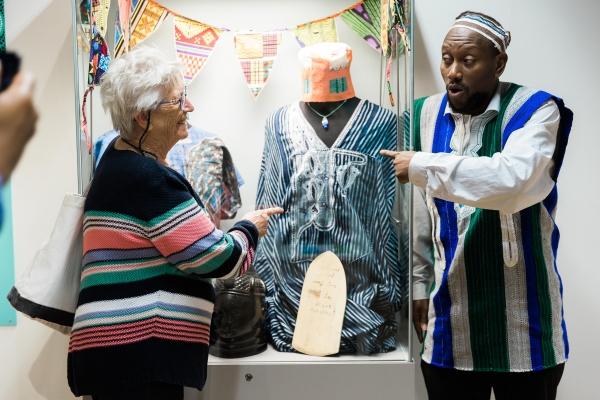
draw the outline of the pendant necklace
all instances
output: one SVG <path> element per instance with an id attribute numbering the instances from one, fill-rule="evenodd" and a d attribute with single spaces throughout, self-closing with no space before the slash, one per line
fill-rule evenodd
<path id="1" fill-rule="evenodd" d="M 322 118 L 321 122 L 322 126 L 324 129 L 328 129 L 329 125 L 328 117 L 332 115 L 337 111 L 346 103 L 347 99 L 346 99 L 333 110 L 330 112 L 326 114 L 322 114 L 317 111 L 307 102 L 305 103 L 310 110 Z"/>

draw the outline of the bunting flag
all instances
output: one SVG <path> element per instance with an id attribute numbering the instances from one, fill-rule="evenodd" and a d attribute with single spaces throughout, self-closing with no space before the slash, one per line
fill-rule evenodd
<path id="1" fill-rule="evenodd" d="M 126 53 L 129 50 L 130 34 L 130 22 L 132 7 L 132 0 L 118 0 L 118 16 L 115 21 L 116 21 L 115 34 L 123 35 L 123 39 Z M 116 38 L 115 43 L 118 43 L 118 37 L 114 37 Z"/>
<path id="2" fill-rule="evenodd" d="M 120 10 L 117 10 L 117 18 L 115 19 L 114 34 L 114 45 L 115 43 L 114 52 L 114 53 L 116 57 L 116 53 L 117 45 L 123 36 L 124 35 L 123 30 L 120 19 Z M 125 41 L 123 37 L 123 42 L 121 46 L 125 46 L 128 45 L 129 41 Z M 126 53 L 129 49 L 123 49 Z M 126 22 L 129 23 L 129 21 Z"/>
<path id="3" fill-rule="evenodd" d="M 337 42 L 338 38 L 336 26 L 334 18 L 321 19 L 323 20 L 314 21 L 297 26 L 294 31 L 296 38 L 301 47 L 322 42 Z"/>
<path id="4" fill-rule="evenodd" d="M 97 30 L 90 44 L 90 52 L 88 74 L 88 85 L 98 85 L 102 76 L 107 70 L 110 63 L 110 56 L 108 51 L 108 47 L 104 39 Z"/>
<path id="5" fill-rule="evenodd" d="M 91 5 L 90 0 L 81 0 L 79 6 L 79 10 L 81 22 L 81 24 L 84 30 L 89 35 L 91 20 L 90 22 L 91 9 Z"/>
<path id="6" fill-rule="evenodd" d="M 105 37 L 107 29 L 108 16 L 110 8 L 111 0 L 92 0 L 92 6 L 91 10 L 92 14 L 92 22 L 95 24 L 98 31 L 102 37 Z"/>
<path id="7" fill-rule="evenodd" d="M 407 27 L 406 28 L 407 19 L 406 17 L 408 10 L 405 8 L 409 5 L 403 0 L 394 0 L 391 13 L 391 19 L 392 21 L 390 29 L 396 32 L 399 36 L 399 40 L 397 40 L 397 45 L 395 49 L 397 55 L 402 54 L 406 49 L 410 49 Z"/>
<path id="8" fill-rule="evenodd" d="M 404 0 L 364 0 L 355 3 L 331 15 L 290 28 L 269 32 L 251 32 L 234 34 L 234 45 L 245 79 L 254 98 L 258 97 L 267 82 L 277 54 L 283 31 L 293 31 L 301 47 L 321 42 L 337 42 L 338 38 L 335 18 L 340 17 L 373 48 L 390 58 L 400 54 L 408 44 Z M 132 48 L 152 34 L 170 13 L 174 17 L 174 37 L 177 59 L 185 68 L 184 75 L 186 84 L 191 83 L 202 69 L 212 52 L 223 31 L 231 31 L 225 27 L 220 28 L 188 18 L 163 6 L 156 0 L 118 0 L 119 7 L 117 21 L 115 25 L 115 44 L 114 56 L 117 57 Z M 98 7 L 109 0 L 82 0 L 80 4 L 82 19 L 90 7 Z M 390 103 L 394 102 L 390 93 Z M 93 14 L 89 19 L 96 20 Z"/>
<path id="9" fill-rule="evenodd" d="M 385 56 L 389 55 L 390 46 L 390 42 L 389 35 L 391 18 L 390 11 L 390 0 L 381 0 L 381 9 L 380 16 L 381 14 L 380 36 L 380 40 L 382 52 Z"/>
<path id="10" fill-rule="evenodd" d="M 129 48 L 132 48 L 152 34 L 160 25 L 169 14 L 168 10 L 159 4 L 152 0 L 139 0 L 135 6 L 130 19 L 130 33 Z M 125 49 L 124 36 L 122 34 L 115 48 L 115 53 L 116 57 L 122 54 Z"/>
<path id="11" fill-rule="evenodd" d="M 266 84 L 281 42 L 281 32 L 269 32 L 265 33 L 239 33 L 234 36 L 234 41 L 236 53 L 241 65 L 245 79 L 254 98 L 257 98 Z"/>
<path id="12" fill-rule="evenodd" d="M 375 50 L 381 51 L 380 35 L 381 27 L 380 15 L 381 13 L 381 6 L 379 0 L 366 0 L 341 14 L 341 18 Z"/>
<path id="13" fill-rule="evenodd" d="M 175 47 L 178 61 L 184 66 L 184 77 L 186 84 L 190 84 L 203 67 L 214 48 L 221 34 L 221 30 L 217 28 L 192 20 L 179 16 L 174 16 L 174 23 Z"/>

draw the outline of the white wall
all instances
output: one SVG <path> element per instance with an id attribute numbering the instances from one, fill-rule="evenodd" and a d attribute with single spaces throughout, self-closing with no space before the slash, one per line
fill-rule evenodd
<path id="1" fill-rule="evenodd" d="M 597 318 L 600 301 L 594 292 L 600 285 L 600 275 L 593 260 L 600 217 L 593 213 L 594 197 L 600 194 L 596 172 L 600 170 L 599 159 L 590 153 L 600 146 L 600 136 L 594 132 L 594 91 L 600 91 L 600 79 L 595 71 L 600 63 L 596 41 L 600 33 L 595 19 L 600 13 L 600 4 L 592 0 L 578 0 L 568 3 L 556 0 L 497 0 L 481 1 L 455 0 L 451 2 L 416 0 L 416 95 L 425 95 L 443 89 L 438 71 L 439 49 L 447 27 L 459 12 L 468 9 L 484 11 L 496 17 L 513 33 L 505 79 L 548 90 L 562 97 L 575 112 L 575 122 L 561 178 L 558 221 L 563 235 L 558 259 L 565 283 L 565 310 L 571 342 L 572 351 L 559 392 L 560 400 L 595 399 L 593 363 L 600 355 L 596 338 L 600 333 L 600 323 Z M 36 101 L 41 115 L 37 132 L 13 178 L 16 274 L 20 273 L 31 260 L 34 252 L 48 235 L 64 192 L 76 190 L 70 22 L 70 2 L 65 0 L 5 1 L 8 46 L 19 51 L 24 56 L 24 66 L 37 75 Z M 229 39 L 218 44 L 214 54 L 190 90 L 196 109 L 191 121 L 218 133 L 226 140 L 247 182 L 242 194 L 248 208 L 253 204 L 258 158 L 262 144 L 262 123 L 267 112 L 298 97 L 298 92 L 282 90 L 295 78 L 295 46 L 288 36 L 273 70 L 271 81 L 257 102 L 253 102 L 244 84 Z M 5 361 L 0 368 L 0 399 L 72 399 L 66 384 L 66 338 L 19 316 L 17 327 L 0 327 L 0 351 Z M 253 27 L 257 29 L 288 26 L 334 11 L 354 1 L 279 1 L 207 0 L 198 18 L 236 28 Z M 340 37 L 353 45 L 355 56 L 353 75 L 359 96 L 377 100 L 376 86 L 378 58 L 340 22 Z M 319 386 L 325 395 L 335 399 L 340 386 L 362 381 L 376 382 L 367 375 L 382 375 L 379 368 L 361 369 L 343 376 L 337 373 L 329 386 Z M 407 395 L 399 398 L 425 399 L 420 377 L 417 373 L 414 385 L 406 385 Z M 260 391 L 263 398 L 278 399 L 286 383 L 269 380 L 269 385 L 279 386 L 269 393 Z M 191 1 L 172 0 L 173 7 L 191 15 Z M 373 387 L 373 398 L 382 398 L 387 387 Z M 405 379 L 386 378 L 394 388 Z M 95 131 L 101 131 L 103 122 L 100 117 Z M 345 398 L 360 393 L 346 390 Z"/>

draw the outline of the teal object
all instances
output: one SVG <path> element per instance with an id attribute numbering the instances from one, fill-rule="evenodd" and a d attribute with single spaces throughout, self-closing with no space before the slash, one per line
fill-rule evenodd
<path id="1" fill-rule="evenodd" d="M 347 86 L 346 80 L 345 76 L 340 78 L 336 78 L 332 80 L 330 80 L 330 93 L 339 94 L 337 93 L 342 93 L 346 91 L 348 87 Z"/>
<path id="2" fill-rule="evenodd" d="M 9 303 L 6 296 L 14 284 L 14 268 L 13 227 L 11 211 L 11 192 L 10 185 L 6 185 L 1 190 L 1 201 L 4 207 L 4 213 L 3 224 L 0 228 L 0 325 L 5 326 L 12 326 L 16 325 L 16 312 Z"/>
<path id="3" fill-rule="evenodd" d="M 6 295 L 14 284 L 14 255 L 12 229 L 11 194 L 10 185 L 6 184 L 4 187 L 0 187 L 0 203 L 2 206 L 4 214 L 0 221 L 4 220 L 0 227 L 0 325 L 7 326 L 12 326 L 16 325 L 16 312 L 11 306 L 6 298 Z M 6 46 L 5 39 L 5 35 L 4 0 L 0 0 L 0 50 L 5 50 Z"/>

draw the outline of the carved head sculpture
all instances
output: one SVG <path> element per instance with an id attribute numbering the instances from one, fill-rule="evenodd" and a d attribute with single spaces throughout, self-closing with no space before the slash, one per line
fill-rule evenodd
<path id="1" fill-rule="evenodd" d="M 214 284 L 216 294 L 211 331 L 211 335 L 213 343 L 210 348 L 210 354 L 220 357 L 231 358 L 244 357 L 260 353 L 266 349 L 266 342 L 264 332 L 264 310 L 265 284 L 252 269 L 242 276 L 235 278 L 216 280 Z"/>

